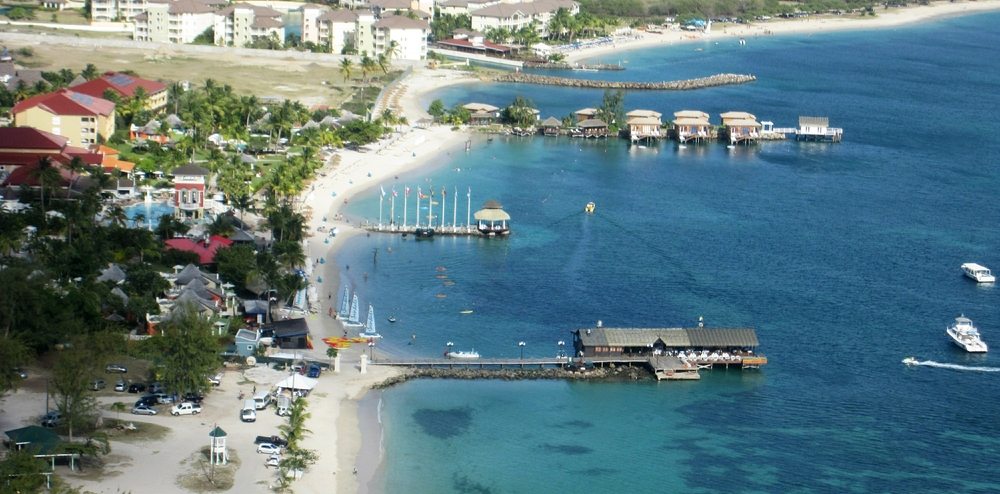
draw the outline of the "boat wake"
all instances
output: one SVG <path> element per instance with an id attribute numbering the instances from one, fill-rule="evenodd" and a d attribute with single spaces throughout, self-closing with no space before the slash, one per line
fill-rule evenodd
<path id="1" fill-rule="evenodd" d="M 984 372 L 1000 372 L 1000 367 L 965 366 L 961 365 L 935 362 L 936 361 L 917 361 L 915 360 L 908 363 L 908 365 L 919 366 L 925 366 L 950 369 L 963 371 Z"/>

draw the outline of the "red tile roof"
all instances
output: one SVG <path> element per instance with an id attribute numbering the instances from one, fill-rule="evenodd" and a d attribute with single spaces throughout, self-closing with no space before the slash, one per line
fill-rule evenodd
<path id="1" fill-rule="evenodd" d="M 68 138 L 33 128 L 27 127 L 0 127 L 0 151 L 8 149 L 31 150 L 58 152 L 64 148 L 69 140 Z"/>
<path id="2" fill-rule="evenodd" d="M 215 252 L 222 247 L 228 247 L 234 242 L 222 236 L 214 235 L 209 238 L 209 244 L 206 249 L 204 242 L 197 242 L 184 238 L 169 239 L 164 242 L 168 248 L 189 252 L 196 252 L 199 256 L 199 263 L 203 265 L 213 263 Z"/>
<path id="3" fill-rule="evenodd" d="M 119 73 L 107 72 L 101 77 L 73 87 L 73 91 L 97 97 L 101 97 L 107 89 L 111 89 L 126 97 L 133 97 L 137 88 L 141 86 L 145 88 L 146 92 L 151 95 L 167 89 L 166 84 Z"/>
<path id="4" fill-rule="evenodd" d="M 36 162 L 25 166 L 21 166 L 11 172 L 9 176 L 3 181 L 2 185 L 16 187 L 24 185 L 36 187 L 40 184 L 37 179 L 29 175 L 38 167 L 37 160 Z M 73 173 L 66 169 L 57 165 L 57 169 L 60 173 L 61 179 L 58 186 L 65 187 L 69 185 L 74 178 L 84 176 L 82 175 Z"/>
<path id="5" fill-rule="evenodd" d="M 32 108 L 39 107 L 55 115 L 96 115 L 109 116 L 115 111 L 115 103 L 101 98 L 75 92 L 68 89 L 63 88 L 56 91 L 32 97 L 21 101 L 14 106 L 11 112 L 15 114 L 20 113 Z"/>
<path id="6" fill-rule="evenodd" d="M 496 44 L 485 40 L 480 44 L 475 44 L 466 39 L 449 39 L 438 41 L 438 44 L 468 48 L 485 51 L 510 52 L 510 47 Z"/>

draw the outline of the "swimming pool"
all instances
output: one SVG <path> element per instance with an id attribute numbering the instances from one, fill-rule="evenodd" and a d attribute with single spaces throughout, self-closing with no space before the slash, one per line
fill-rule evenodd
<path id="1" fill-rule="evenodd" d="M 160 217 L 165 214 L 173 214 L 174 208 L 166 203 L 158 201 L 148 203 L 142 202 L 127 206 L 124 208 L 126 216 L 129 220 L 133 220 L 138 214 L 144 215 L 143 226 L 150 229 L 156 228 Z"/>

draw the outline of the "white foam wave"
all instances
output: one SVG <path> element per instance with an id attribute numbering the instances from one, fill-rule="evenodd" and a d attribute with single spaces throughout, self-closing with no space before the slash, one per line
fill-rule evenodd
<path id="1" fill-rule="evenodd" d="M 933 361 L 914 361 L 911 365 L 935 367 L 964 371 L 985 372 L 1000 372 L 1000 367 L 965 366 L 955 364 L 941 363 Z"/>

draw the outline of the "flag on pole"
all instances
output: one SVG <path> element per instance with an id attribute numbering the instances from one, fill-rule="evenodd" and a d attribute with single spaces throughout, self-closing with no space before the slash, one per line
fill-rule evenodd
<path id="1" fill-rule="evenodd" d="M 393 186 L 392 190 L 392 194 L 394 197 L 398 196 L 398 194 L 395 186 Z"/>
<path id="2" fill-rule="evenodd" d="M 405 187 L 405 195 L 408 196 L 409 196 L 411 191 L 409 187 Z"/>
<path id="3" fill-rule="evenodd" d="M 420 198 L 422 199 L 427 197 L 422 194 L 422 190 L 421 187 L 418 187 L 418 198 Z"/>
<path id="4" fill-rule="evenodd" d="M 381 196 L 385 197 L 386 193 L 383 187 L 380 185 L 381 192 Z"/>
<path id="5" fill-rule="evenodd" d="M 442 190 L 442 194 L 441 192 L 442 197 L 446 196 L 446 190 L 443 186 Z"/>

